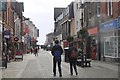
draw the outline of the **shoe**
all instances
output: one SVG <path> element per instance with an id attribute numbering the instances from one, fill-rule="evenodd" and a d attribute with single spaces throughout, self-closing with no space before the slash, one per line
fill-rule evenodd
<path id="1" fill-rule="evenodd" d="M 56 74 L 52 75 L 55 76 L 56 76 Z"/>
<path id="2" fill-rule="evenodd" d="M 76 74 L 77 75 L 78 75 L 77 71 Z"/>
<path id="3" fill-rule="evenodd" d="M 59 77 L 62 77 L 62 75 L 59 75 Z"/>
<path id="4" fill-rule="evenodd" d="M 69 74 L 72 76 L 74 74 Z"/>

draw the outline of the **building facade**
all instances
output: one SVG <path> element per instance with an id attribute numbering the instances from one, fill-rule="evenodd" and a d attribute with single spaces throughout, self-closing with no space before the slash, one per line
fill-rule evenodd
<path id="1" fill-rule="evenodd" d="M 100 21 L 101 23 L 99 27 L 100 37 L 100 46 L 101 50 L 100 48 L 101 55 L 101 59 L 107 61 L 118 61 L 118 59 L 119 55 L 118 57 L 119 49 L 118 45 L 119 41 L 119 35 L 120 37 L 119 33 L 118 22 L 119 22 L 120 10 L 119 12 L 120 8 L 120 1 L 116 2 L 108 1 L 110 2 L 101 2 L 100 5 L 101 5 L 100 8 L 100 16 L 101 14 Z M 103 18 L 103 16 L 107 16 L 107 19 Z"/>
<path id="2" fill-rule="evenodd" d="M 65 8 L 54 8 L 54 22 L 55 20 L 54 27 L 54 31 L 53 36 L 54 34 L 53 38 L 55 38 L 52 40 L 56 40 L 56 39 L 60 41 L 61 46 L 63 46 L 62 43 L 63 45 L 62 39 L 63 41 L 63 32 L 64 32 L 62 28 L 63 28 L 61 24 L 63 20 L 63 10 L 64 12 Z"/>
<path id="3" fill-rule="evenodd" d="M 53 45 L 53 33 L 48 33 L 46 36 L 46 45 L 54 46 Z"/>
<path id="4" fill-rule="evenodd" d="M 84 28 L 86 28 L 89 34 L 90 37 L 91 35 L 92 41 L 93 39 L 96 43 L 97 47 L 96 58 L 99 60 L 105 60 L 108 58 L 105 58 L 105 54 L 107 54 L 107 52 L 105 50 L 105 41 L 106 39 L 109 40 L 107 39 L 109 38 L 103 39 L 107 36 L 111 37 L 114 36 L 119 36 L 118 34 L 119 30 L 117 30 L 111 28 L 114 28 L 112 26 L 116 27 L 115 26 L 117 27 L 117 21 L 114 19 L 117 19 L 119 15 L 120 14 L 118 10 L 119 10 L 119 6 L 120 2 L 114 2 L 110 1 L 108 2 L 85 2 L 84 5 Z M 105 26 L 107 27 L 112 31 L 107 30 L 106 31 L 103 27 Z M 104 29 L 104 31 L 107 33 L 105 33 L 101 31 L 102 29 Z M 117 49 L 116 53 L 118 50 L 118 48 L 115 49 Z M 110 27 L 107 26 L 108 24 L 109 26 Z M 110 25 L 111 23 L 111 26 L 110 26 Z M 118 46 L 117 44 L 116 46 Z M 113 51 L 115 51 L 114 49 Z M 117 38 L 116 39 L 117 41 Z M 114 55 L 114 52 L 113 53 Z"/>
<path id="5" fill-rule="evenodd" d="M 24 35 L 25 39 L 25 42 L 27 46 L 27 48 L 28 50 L 32 48 L 30 47 L 35 47 L 37 42 L 37 27 L 33 24 L 32 20 L 31 22 L 29 18 L 25 18 L 25 25 L 24 23 L 25 27 L 25 37 Z"/>
<path id="6" fill-rule="evenodd" d="M 74 23 L 75 27 L 75 33 L 74 38 L 77 38 L 77 33 L 81 28 L 82 30 L 81 23 L 81 13 L 82 11 L 80 7 L 82 2 L 83 1 L 77 0 L 75 0 L 74 5 L 74 15 L 75 25 Z"/>

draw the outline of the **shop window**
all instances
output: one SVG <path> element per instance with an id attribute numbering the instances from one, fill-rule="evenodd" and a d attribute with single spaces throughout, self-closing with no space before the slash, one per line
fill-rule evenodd
<path id="1" fill-rule="evenodd" d="M 78 3 L 77 2 L 76 7 L 78 10 L 79 8 Z"/>
<path id="2" fill-rule="evenodd" d="M 100 2 L 98 2 L 97 5 L 97 17 L 100 17 Z"/>
<path id="3" fill-rule="evenodd" d="M 104 40 L 104 55 L 105 57 L 118 58 L 118 45 L 117 41 L 118 43 L 117 38 L 119 37 L 113 36 L 108 36 L 110 37 L 105 37 Z"/>

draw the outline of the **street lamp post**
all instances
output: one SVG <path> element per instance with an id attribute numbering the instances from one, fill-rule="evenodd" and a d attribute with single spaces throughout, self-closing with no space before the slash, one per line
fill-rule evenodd
<path id="1" fill-rule="evenodd" d="M 83 39 L 83 34 L 81 34 L 82 42 L 82 53 L 81 51 L 82 55 L 82 65 L 80 66 L 84 67 L 84 56 L 83 47 L 84 49 L 83 41 L 84 37 Z M 84 4 L 81 4 L 82 13 L 81 14 L 81 26 L 83 30 L 83 12 Z"/>
<path id="2" fill-rule="evenodd" d="M 3 1 L 1 1 L 1 5 L 2 17 L 2 45 L 4 48 L 4 31 L 5 19 L 5 13 L 7 10 L 7 1 L 5 0 Z"/>

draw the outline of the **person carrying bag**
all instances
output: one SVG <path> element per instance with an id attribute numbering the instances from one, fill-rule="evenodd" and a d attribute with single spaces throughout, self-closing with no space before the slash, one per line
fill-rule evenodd
<path id="1" fill-rule="evenodd" d="M 73 67 L 77 76 L 78 74 L 77 69 L 76 65 L 77 67 L 77 59 L 78 55 L 76 45 L 74 44 L 72 44 L 69 49 L 69 56 L 70 68 L 70 74 L 73 75 Z"/>

